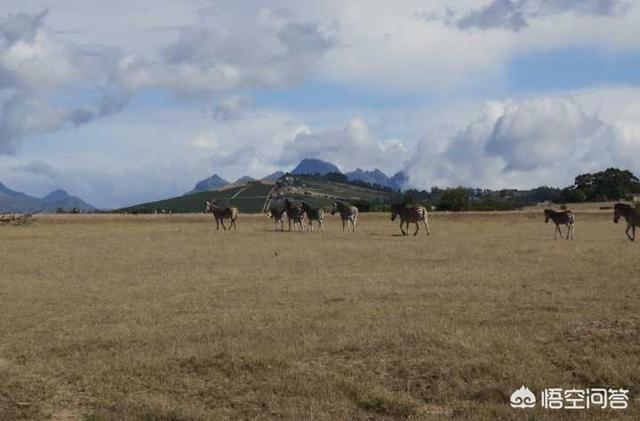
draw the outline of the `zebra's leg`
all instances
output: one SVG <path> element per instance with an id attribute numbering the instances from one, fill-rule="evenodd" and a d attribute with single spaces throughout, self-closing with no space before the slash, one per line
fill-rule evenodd
<path id="1" fill-rule="evenodd" d="M 354 233 L 356 231 L 357 217 L 356 215 L 352 220 L 353 230 Z"/>
<path id="2" fill-rule="evenodd" d="M 430 231 L 427 219 L 425 219 L 427 218 L 423 219 L 423 223 L 425 227 L 427 234 L 428 235 L 430 235 Z"/>
<path id="3" fill-rule="evenodd" d="M 224 219 L 222 218 L 221 217 L 220 222 L 222 226 L 224 231 L 228 230 L 227 229 L 224 223 Z"/>
<path id="4" fill-rule="evenodd" d="M 402 234 L 402 235 L 406 235 L 406 234 L 403 227 L 403 221 L 400 222 L 400 227 Z"/>
<path id="5" fill-rule="evenodd" d="M 219 231 L 219 220 L 216 216 L 215 221 L 216 219 L 216 230 Z"/>
<path id="6" fill-rule="evenodd" d="M 572 241 L 573 239 L 573 225 L 569 224 L 569 230 L 567 232 L 567 240 L 571 239 Z M 570 237 L 572 238 L 569 238 Z"/>
<path id="7" fill-rule="evenodd" d="M 414 237 L 415 236 L 418 234 L 419 228 L 419 224 L 420 223 L 416 222 L 415 221 L 416 229 L 414 233 Z"/>
<path id="8" fill-rule="evenodd" d="M 575 223 L 573 223 L 572 225 L 571 223 L 571 227 L 572 241 L 575 237 Z"/>
<path id="9" fill-rule="evenodd" d="M 342 219 L 342 223 L 343 233 L 345 230 L 345 221 L 346 223 L 345 219 Z"/>

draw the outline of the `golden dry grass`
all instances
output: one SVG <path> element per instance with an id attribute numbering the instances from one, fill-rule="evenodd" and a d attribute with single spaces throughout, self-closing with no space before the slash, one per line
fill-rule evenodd
<path id="1" fill-rule="evenodd" d="M 0 227 L 0 419 L 144 419 L 148 420 L 233 419 L 640 419 L 640 244 L 630 243 L 608 213 L 577 214 L 576 242 L 553 241 L 553 225 L 543 225 L 541 213 L 432 215 L 433 236 L 402 237 L 386 215 L 362 215 L 357 234 L 342 234 L 338 220 L 331 217 L 325 234 L 277 233 L 265 216 L 240 216 L 238 232 L 216 232 L 207 216 L 42 216 L 28 227 Z M 600 387 L 630 388 L 630 409 L 623 411 L 586 411 L 514 410 L 508 404 L 509 394 L 523 383 L 536 392 L 545 387 L 577 388 Z"/>

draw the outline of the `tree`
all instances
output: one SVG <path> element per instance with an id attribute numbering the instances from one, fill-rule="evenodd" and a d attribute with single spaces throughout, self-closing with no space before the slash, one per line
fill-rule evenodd
<path id="1" fill-rule="evenodd" d="M 631 172 L 627 170 L 621 170 L 617 168 L 607 168 L 606 170 L 594 173 L 588 173 L 579 175 L 575 178 L 574 185 L 568 188 L 571 192 L 565 191 L 566 195 L 574 200 L 583 198 L 587 201 L 598 201 L 619 200 L 632 193 L 640 193 L 640 180 Z"/>
<path id="2" fill-rule="evenodd" d="M 441 192 L 437 205 L 438 210 L 461 211 L 468 210 L 469 206 L 470 194 L 470 190 L 463 187 L 453 188 L 447 189 Z"/>

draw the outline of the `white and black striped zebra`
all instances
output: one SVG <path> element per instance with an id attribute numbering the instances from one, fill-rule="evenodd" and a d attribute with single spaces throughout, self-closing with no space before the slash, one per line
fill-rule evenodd
<path id="1" fill-rule="evenodd" d="M 321 208 L 313 208 L 307 203 L 303 201 L 301 203 L 303 210 L 306 215 L 308 221 L 307 230 L 310 229 L 313 233 L 313 221 L 318 221 L 319 230 L 323 231 L 325 230 L 324 223 L 324 210 Z"/>
<path id="2" fill-rule="evenodd" d="M 356 230 L 357 219 L 359 214 L 358 208 L 352 205 L 348 205 L 340 201 L 336 201 L 333 205 L 331 212 L 332 215 L 339 212 L 342 222 L 343 233 L 345 230 L 345 226 L 346 224 L 347 230 L 350 223 L 354 233 Z"/>
<path id="3" fill-rule="evenodd" d="M 208 201 L 206 202 L 205 213 L 212 213 L 215 219 L 216 223 L 217 230 L 219 230 L 219 226 L 222 225 L 224 231 L 227 229 L 224 223 L 224 219 L 230 219 L 230 224 L 229 229 L 234 228 L 234 230 L 238 228 L 236 223 L 239 212 L 237 208 L 233 206 L 225 207 L 221 207 L 217 206 L 215 200 L 210 202 Z"/>
<path id="4" fill-rule="evenodd" d="M 564 239 L 563 234 L 560 228 L 560 225 L 565 225 L 567 228 L 567 233 L 566 240 L 574 239 L 575 225 L 575 218 L 574 213 L 570 210 L 561 211 L 557 211 L 550 209 L 544 209 L 545 223 L 548 223 L 549 219 L 553 221 L 556 227 L 554 234 L 554 240 L 557 239 L 558 232 L 563 240 Z"/>
<path id="5" fill-rule="evenodd" d="M 625 217 L 624 218 L 627 223 L 627 227 L 625 232 L 630 241 L 635 241 L 635 230 L 637 226 L 640 226 L 640 210 L 637 209 L 627 204 L 619 203 L 614 204 L 614 222 L 618 223 L 620 217 Z"/>
<path id="6" fill-rule="evenodd" d="M 414 234 L 414 237 L 419 232 L 419 223 L 422 222 L 425 227 L 427 235 L 430 235 L 430 229 L 428 223 L 428 214 L 426 208 L 421 205 L 414 205 L 401 203 L 391 205 L 391 220 L 394 221 L 396 217 L 400 217 L 400 228 L 403 235 L 408 235 L 409 231 L 409 223 L 414 223 L 416 227 Z M 403 227 L 404 223 L 406 226 L 406 233 Z"/>
<path id="7" fill-rule="evenodd" d="M 305 214 L 302 205 L 299 203 L 290 201 L 288 198 L 284 200 L 284 206 L 285 212 L 288 218 L 289 226 L 289 231 L 291 231 L 291 225 L 293 221 L 294 227 L 298 225 L 300 230 L 304 230 L 304 222 Z"/>
<path id="8" fill-rule="evenodd" d="M 286 213 L 284 208 L 282 206 L 272 205 L 267 212 L 267 216 L 274 219 L 275 223 L 275 228 L 277 232 L 279 225 L 284 232 L 284 218 Z"/>

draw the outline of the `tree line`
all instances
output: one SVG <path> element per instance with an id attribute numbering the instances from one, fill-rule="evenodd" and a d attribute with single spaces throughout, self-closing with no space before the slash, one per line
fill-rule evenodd
<path id="1" fill-rule="evenodd" d="M 474 211 L 513 210 L 539 203 L 549 202 L 558 204 L 626 200 L 631 194 L 640 194 L 640 180 L 631 171 L 608 167 L 605 171 L 577 175 L 572 185 L 562 188 L 542 186 L 528 190 L 506 189 L 497 190 L 463 187 L 444 188 L 434 187 L 429 190 L 411 189 L 404 191 L 356 180 L 349 180 L 343 173 L 334 173 L 306 175 L 315 178 L 359 186 L 394 194 L 392 202 L 419 203 L 428 205 L 428 208 L 445 211 Z M 353 203 L 362 211 L 388 211 L 390 202 L 380 199 L 373 200 L 358 200 Z"/>
<path id="2" fill-rule="evenodd" d="M 433 206 L 438 210 L 453 211 L 513 210 L 534 204 L 548 202 L 559 204 L 570 203 L 615 201 L 627 199 L 633 194 L 640 194 L 640 180 L 631 171 L 614 168 L 609 168 L 603 171 L 578 175 L 572 185 L 562 188 L 543 186 L 527 190 L 506 189 L 496 190 L 460 187 L 441 189 L 434 186 L 430 191 L 420 190 L 409 190 L 404 192 L 401 199 L 406 202 L 414 202 L 427 203 Z"/>

